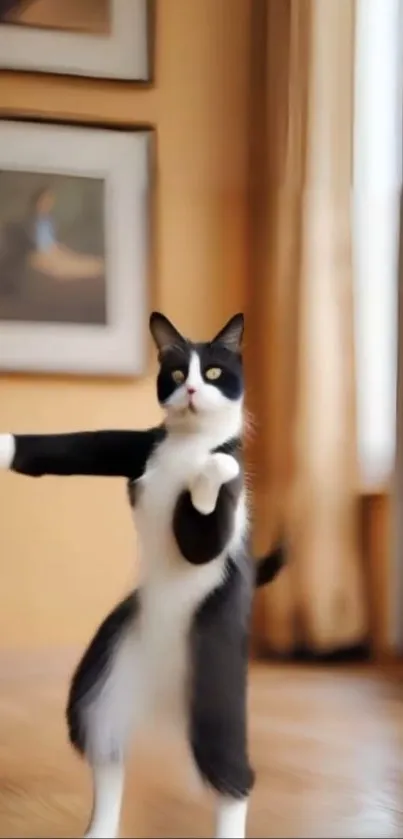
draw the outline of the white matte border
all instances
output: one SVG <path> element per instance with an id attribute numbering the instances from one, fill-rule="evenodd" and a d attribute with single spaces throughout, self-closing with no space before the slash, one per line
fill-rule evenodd
<path id="1" fill-rule="evenodd" d="M 61 74 L 144 81 L 149 79 L 148 18 L 147 10 L 148 0 L 111 0 L 111 31 L 109 35 L 93 35 L 64 31 L 48 30 L 19 25 L 0 24 L 0 68 L 25 71 L 50 72 Z"/>
<path id="2" fill-rule="evenodd" d="M 146 348 L 148 225 L 148 151 L 151 132 L 121 132 L 110 130 L 0 121 L 0 169 L 18 170 L 90 177 L 105 177 L 105 227 L 106 241 L 108 326 L 91 325 L 11 322 L 0 321 L 0 370 L 93 375 L 139 375 L 144 372 L 146 361 Z"/>

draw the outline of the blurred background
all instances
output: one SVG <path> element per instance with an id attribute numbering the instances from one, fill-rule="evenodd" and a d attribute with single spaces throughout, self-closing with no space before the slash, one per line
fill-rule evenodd
<path id="1" fill-rule="evenodd" d="M 250 836 L 402 836 L 403 751 L 401 653 L 403 648 L 402 465 L 403 408 L 399 378 L 399 263 L 401 212 L 403 14 L 401 0 L 159 0 L 151 4 L 153 81 L 146 84 L 2 70 L 0 74 L 0 116 L 127 129 L 148 127 L 155 133 L 152 167 L 152 244 L 149 301 L 193 338 L 208 339 L 234 311 L 245 310 L 247 393 L 252 420 L 247 449 L 254 508 L 253 536 L 256 550 L 266 550 L 282 533 L 289 542 L 289 565 L 276 581 L 256 597 L 252 638 L 252 746 L 258 777 Z M 46 478 L 36 482 L 3 473 L 0 477 L 0 730 L 0 836 L 78 835 L 86 809 L 82 778 L 65 742 L 62 715 L 68 673 L 99 621 L 131 584 L 137 546 L 123 484 L 113 481 Z M 160 417 L 155 395 L 155 361 L 150 348 L 147 374 L 137 379 L 4 375 L 0 376 L 0 430 L 51 432 L 80 429 L 148 426 Z M 177 799 L 156 771 L 143 786 L 142 836 L 208 835 L 207 816 L 195 799 Z M 63 26 L 63 1 L 47 1 L 52 26 Z M 35 809 L 36 798 L 53 803 L 48 812 Z M 140 816 L 128 808 L 128 832 Z M 29 746 L 21 748 L 21 730 Z"/>

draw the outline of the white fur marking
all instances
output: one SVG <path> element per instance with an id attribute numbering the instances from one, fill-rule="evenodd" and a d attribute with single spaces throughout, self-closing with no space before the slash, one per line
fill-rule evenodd
<path id="1" fill-rule="evenodd" d="M 196 352 L 192 352 L 190 360 L 186 385 L 195 389 L 196 391 L 205 384 L 201 374 L 200 361 L 198 354 Z"/>
<path id="2" fill-rule="evenodd" d="M 217 804 L 215 839 L 244 839 L 246 834 L 246 824 L 248 805 L 248 799 L 238 800 L 232 799 L 225 797 L 220 797 Z"/>
<path id="3" fill-rule="evenodd" d="M 94 802 L 90 825 L 84 839 L 116 839 L 119 832 L 120 816 L 124 785 L 124 765 L 119 763 L 113 764 L 112 763 L 93 767 L 93 790 Z"/>
<path id="4" fill-rule="evenodd" d="M 0 434 L 0 469 L 10 469 L 14 459 L 16 447 L 15 442 L 14 436 L 11 434 Z"/>
<path id="5" fill-rule="evenodd" d="M 208 458 L 201 472 L 192 483 L 190 488 L 192 501 L 195 508 L 202 514 L 207 515 L 212 513 L 216 506 L 218 494 L 222 485 L 231 481 L 239 475 L 239 464 L 233 457 L 224 453 L 215 453 Z"/>

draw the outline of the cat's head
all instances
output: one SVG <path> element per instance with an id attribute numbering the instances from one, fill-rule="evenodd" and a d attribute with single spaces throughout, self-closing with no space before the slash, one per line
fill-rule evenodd
<path id="1" fill-rule="evenodd" d="M 150 318 L 150 330 L 157 348 L 160 367 L 157 379 L 157 393 L 159 402 L 166 414 L 166 421 L 169 426 L 193 430 L 213 429 L 216 424 L 227 426 L 230 433 L 239 433 L 241 428 L 244 391 L 242 355 L 242 343 L 244 319 L 242 314 L 235 314 L 210 342 L 196 343 L 185 338 L 165 316 L 154 311 Z"/>

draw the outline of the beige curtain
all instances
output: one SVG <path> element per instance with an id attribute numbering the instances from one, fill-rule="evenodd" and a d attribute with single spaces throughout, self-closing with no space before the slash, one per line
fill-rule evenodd
<path id="1" fill-rule="evenodd" d="M 316 652 L 327 652 L 361 643 L 366 638 L 367 622 L 358 536 L 354 386 L 353 314 L 350 219 L 354 6 L 352 0 L 256 0 L 252 35 L 251 184 L 251 235 L 250 318 L 254 326 L 253 345 L 249 348 L 250 404 L 257 426 L 250 439 L 250 459 L 255 488 L 256 550 L 260 550 L 283 529 L 289 541 L 289 567 L 268 590 L 258 594 L 255 619 L 255 637 L 259 646 L 283 654 L 303 645 Z"/>

